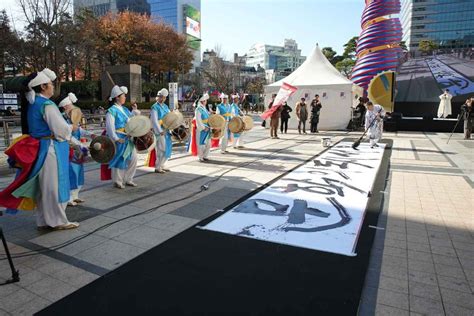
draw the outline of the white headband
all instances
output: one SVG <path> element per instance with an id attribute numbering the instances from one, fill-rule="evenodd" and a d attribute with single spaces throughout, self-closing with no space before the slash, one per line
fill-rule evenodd
<path id="1" fill-rule="evenodd" d="M 58 107 L 63 107 L 69 104 L 73 104 L 77 102 L 78 99 L 77 98 L 74 93 L 69 93 L 67 97 L 65 98 L 59 103 Z"/>
<path id="2" fill-rule="evenodd" d="M 157 96 L 161 96 L 166 97 L 170 94 L 169 93 L 167 89 L 164 88 L 162 89 L 159 91 L 158 90 Z"/>
<path id="3" fill-rule="evenodd" d="M 47 68 L 46 68 L 39 72 L 38 72 L 36 77 L 31 80 L 28 84 L 29 91 L 26 93 L 26 97 L 30 104 L 33 104 L 35 99 L 35 93 L 32 88 L 38 86 L 42 84 L 46 84 L 53 81 L 57 78 L 55 73 L 51 70 Z"/>
<path id="4" fill-rule="evenodd" d="M 116 97 L 121 95 L 122 94 L 128 94 L 128 88 L 124 86 L 120 86 L 115 85 L 112 89 L 109 99 L 109 101 L 111 101 Z"/>
<path id="5" fill-rule="evenodd" d="M 208 100 L 209 99 L 209 95 L 206 93 L 204 94 L 203 94 L 201 98 L 200 97 L 199 102 Z"/>

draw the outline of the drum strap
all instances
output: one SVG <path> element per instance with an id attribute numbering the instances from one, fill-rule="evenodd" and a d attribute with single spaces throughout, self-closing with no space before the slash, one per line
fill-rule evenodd
<path id="1" fill-rule="evenodd" d="M 125 128 L 120 128 L 116 130 L 116 132 L 124 134 L 126 134 L 126 132 Z"/>

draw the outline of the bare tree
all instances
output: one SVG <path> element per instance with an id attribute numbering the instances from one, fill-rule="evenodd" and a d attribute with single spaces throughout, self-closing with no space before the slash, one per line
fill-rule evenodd
<path id="1" fill-rule="evenodd" d="M 26 29 L 26 36 L 31 44 L 29 47 L 31 59 L 30 63 L 34 70 L 38 70 L 43 67 L 49 67 L 57 73 L 59 73 L 61 64 L 60 60 L 63 56 L 60 43 L 67 34 L 67 29 L 61 27 L 61 22 L 65 19 L 70 19 L 71 4 L 71 0 L 18 0 L 22 13 L 27 24 Z"/>
<path id="2" fill-rule="evenodd" d="M 235 67 L 229 62 L 225 61 L 222 52 L 221 48 L 218 44 L 213 51 L 213 54 L 211 54 L 209 61 L 202 70 L 202 74 L 212 87 L 217 89 L 219 91 L 231 91 L 234 78 Z"/>

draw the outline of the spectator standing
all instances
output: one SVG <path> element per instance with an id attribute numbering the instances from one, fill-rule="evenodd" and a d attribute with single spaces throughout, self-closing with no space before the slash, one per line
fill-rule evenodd
<path id="1" fill-rule="evenodd" d="M 298 130 L 299 134 L 301 134 L 301 130 L 302 128 L 304 134 L 306 134 L 305 128 L 306 126 L 306 122 L 308 118 L 308 108 L 304 97 L 302 97 L 298 103 L 296 105 L 296 114 L 299 122 L 298 125 Z"/>
<path id="2" fill-rule="evenodd" d="M 461 110 L 462 110 L 461 114 L 464 121 L 464 139 L 471 139 L 471 135 L 473 126 L 474 115 L 473 110 L 473 106 L 474 98 L 469 98 L 471 99 L 467 99 L 465 103 L 461 106 Z"/>
<path id="3" fill-rule="evenodd" d="M 320 113 L 322 106 L 318 94 L 316 94 L 314 99 L 312 100 L 311 105 L 311 117 L 310 121 L 311 125 L 311 133 L 318 133 L 318 126 Z"/>
<path id="4" fill-rule="evenodd" d="M 281 115 L 281 120 L 280 129 L 281 133 L 287 133 L 288 126 L 288 122 L 291 116 L 290 117 L 290 112 L 292 112 L 292 108 L 285 102 L 285 103 L 282 108 Z"/>

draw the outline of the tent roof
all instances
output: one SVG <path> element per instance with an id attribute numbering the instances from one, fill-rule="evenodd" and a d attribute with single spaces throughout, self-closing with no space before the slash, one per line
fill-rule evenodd
<path id="1" fill-rule="evenodd" d="M 280 87 L 284 81 L 285 82 L 294 86 L 336 85 L 347 84 L 352 84 L 352 82 L 340 73 L 326 58 L 317 44 L 316 46 L 311 54 L 300 67 L 298 67 L 295 71 L 285 78 L 267 86 L 268 87 Z"/>

